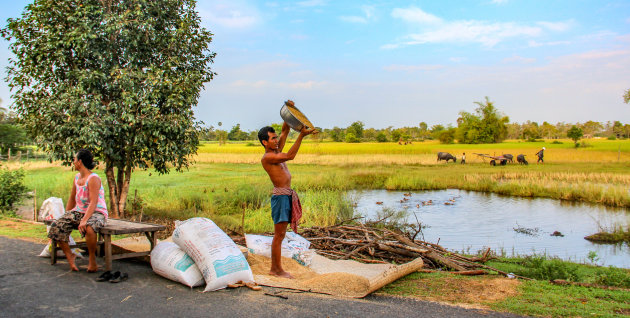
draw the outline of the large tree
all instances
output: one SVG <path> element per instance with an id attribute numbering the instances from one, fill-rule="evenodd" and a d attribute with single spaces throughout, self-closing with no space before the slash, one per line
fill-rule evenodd
<path id="1" fill-rule="evenodd" d="M 208 48 L 213 35 L 201 26 L 194 0 L 36 0 L 26 7 L 21 17 L 8 20 L 8 25 L 1 30 L 2 36 L 12 42 L 10 47 L 16 58 L 10 59 L 7 80 L 13 93 L 14 107 L 21 122 L 37 143 L 55 159 L 70 163 L 74 152 L 81 148 L 91 149 L 104 162 L 110 198 L 109 209 L 113 216 L 123 216 L 132 171 L 137 168 L 153 167 L 158 173 L 168 173 L 171 166 L 179 171 L 190 165 L 190 156 L 196 153 L 200 123 L 195 120 L 193 111 L 204 83 L 210 81 L 215 74 L 209 69 L 215 55 Z"/>
<path id="2" fill-rule="evenodd" d="M 509 122 L 509 118 L 501 114 L 496 108 L 489 98 L 485 96 L 485 102 L 475 102 L 478 106 L 474 113 L 460 112 L 460 116 L 457 121 L 458 127 L 455 137 L 460 143 L 474 144 L 483 143 L 495 143 L 503 141 L 507 136 L 508 130 L 507 125 Z"/>

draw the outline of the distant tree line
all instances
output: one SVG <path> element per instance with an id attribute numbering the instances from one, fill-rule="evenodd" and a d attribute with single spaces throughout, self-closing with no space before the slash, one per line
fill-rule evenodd
<path id="1" fill-rule="evenodd" d="M 630 138 L 630 124 L 624 124 L 619 121 L 596 122 L 591 120 L 581 123 L 572 123 L 560 122 L 553 124 L 546 121 L 541 123 L 530 121 L 522 123 L 509 123 L 509 117 L 500 112 L 487 96 L 483 102 L 474 102 L 477 107 L 473 113 L 462 111 L 456 121 L 457 126 L 436 124 L 429 127 L 427 123 L 421 121 L 417 126 L 396 128 L 392 126 L 380 129 L 366 128 L 363 122 L 355 121 L 347 127 L 337 127 L 320 129 L 321 133 L 313 136 L 318 140 L 328 140 L 338 142 L 356 143 L 363 142 L 397 142 L 404 144 L 429 140 L 438 140 L 445 144 L 457 142 L 466 144 L 497 143 L 507 139 L 534 141 L 541 139 L 549 139 L 570 138 L 577 142 L 581 138 L 605 137 L 610 139 L 625 138 Z M 221 122 L 218 127 L 211 126 L 203 129 L 201 136 L 202 140 L 217 141 L 257 141 L 257 131 L 243 131 L 238 123 L 229 130 L 221 130 Z M 281 123 L 271 124 L 278 133 L 281 128 Z M 294 138 L 298 135 L 293 130 L 288 138 Z"/>

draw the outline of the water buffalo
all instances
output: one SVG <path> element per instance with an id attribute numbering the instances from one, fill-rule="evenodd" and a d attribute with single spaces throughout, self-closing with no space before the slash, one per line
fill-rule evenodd
<path id="1" fill-rule="evenodd" d="M 503 154 L 503 157 L 507 159 L 507 161 L 510 161 L 508 162 L 513 163 L 513 155 L 509 154 Z"/>
<path id="2" fill-rule="evenodd" d="M 525 155 L 521 154 L 520 153 L 517 157 L 517 161 L 519 164 L 523 164 L 528 165 L 528 163 L 526 159 L 525 160 Z"/>
<path id="3" fill-rule="evenodd" d="M 451 153 L 442 152 L 438 152 L 437 156 L 437 160 L 438 162 L 441 160 L 446 160 L 447 164 L 449 160 L 453 160 L 453 162 L 456 162 L 456 157 L 450 154 Z"/>

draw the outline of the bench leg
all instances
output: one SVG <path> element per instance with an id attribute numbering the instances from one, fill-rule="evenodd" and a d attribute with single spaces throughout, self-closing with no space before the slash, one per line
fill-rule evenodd
<path id="1" fill-rule="evenodd" d="M 107 234 L 104 234 L 104 242 L 105 262 L 105 270 L 107 271 L 111 271 L 112 267 L 112 254 L 111 239 L 111 235 Z"/>
<path id="2" fill-rule="evenodd" d="M 152 251 L 156 244 L 156 237 L 155 232 L 144 232 L 145 236 L 146 236 L 150 243 L 150 251 Z"/>
<path id="3" fill-rule="evenodd" d="M 102 247 L 101 246 L 100 242 L 104 241 L 103 240 L 103 235 L 100 233 L 98 233 L 97 236 L 97 243 L 96 256 L 102 257 L 104 255 L 103 252 L 104 252 Z"/>
<path id="4" fill-rule="evenodd" d="M 57 260 L 57 241 L 53 239 L 52 238 L 50 244 L 51 248 L 51 265 L 52 265 L 56 264 Z"/>

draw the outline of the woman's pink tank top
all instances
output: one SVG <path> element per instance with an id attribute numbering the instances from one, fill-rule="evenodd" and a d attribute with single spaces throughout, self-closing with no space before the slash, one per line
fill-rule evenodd
<path id="1" fill-rule="evenodd" d="M 92 173 L 86 180 L 85 185 L 81 186 L 80 187 L 77 183 L 80 177 L 80 173 L 75 176 L 76 195 L 75 196 L 76 205 L 73 210 L 77 211 L 81 213 L 85 213 L 89 206 L 89 201 L 88 184 L 89 180 L 93 177 L 100 178 L 96 173 Z M 104 189 L 101 181 L 101 186 L 99 190 L 98 201 L 94 212 L 99 212 L 103 214 L 107 218 L 108 216 L 106 204 L 104 196 Z"/>

